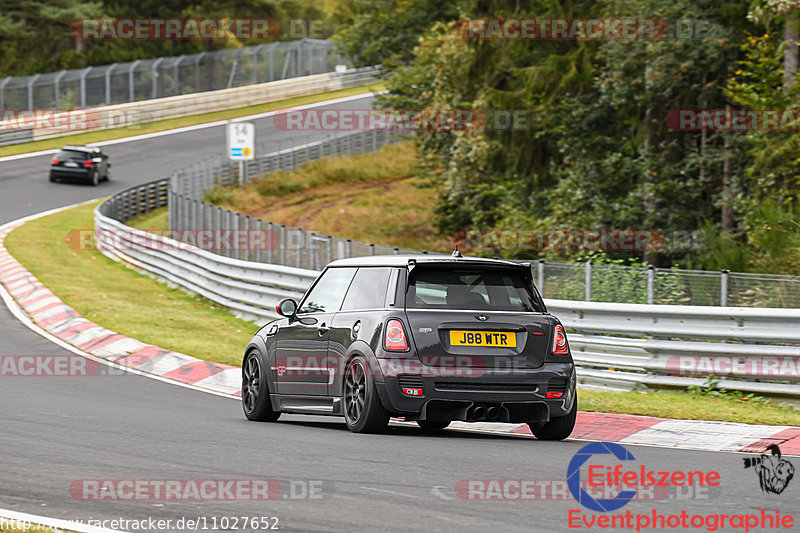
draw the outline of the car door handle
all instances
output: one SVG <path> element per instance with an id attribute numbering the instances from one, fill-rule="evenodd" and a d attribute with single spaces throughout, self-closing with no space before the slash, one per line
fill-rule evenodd
<path id="1" fill-rule="evenodd" d="M 323 337 L 330 329 L 329 327 L 325 327 L 323 324 L 322 326 L 318 327 L 317 330 L 320 337 Z"/>

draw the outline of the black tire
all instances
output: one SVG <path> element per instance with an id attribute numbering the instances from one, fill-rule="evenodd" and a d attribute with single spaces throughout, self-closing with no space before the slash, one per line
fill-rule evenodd
<path id="1" fill-rule="evenodd" d="M 242 371 L 242 403 L 244 414 L 248 420 L 272 422 L 277 421 L 281 414 L 273 410 L 271 402 L 267 376 L 264 372 L 260 353 L 256 350 L 252 350 L 244 359 Z"/>
<path id="2" fill-rule="evenodd" d="M 98 186 L 100 181 L 99 177 L 99 173 L 95 168 L 92 173 L 90 180 L 92 186 Z"/>
<path id="3" fill-rule="evenodd" d="M 535 437 L 540 440 L 552 440 L 554 441 L 563 440 L 569 437 L 573 430 L 576 422 L 577 412 L 577 394 L 575 394 L 572 408 L 567 415 L 560 417 L 554 417 L 549 421 L 543 424 L 529 424 L 530 429 Z"/>
<path id="4" fill-rule="evenodd" d="M 418 420 L 417 423 L 421 429 L 425 432 L 429 432 L 433 433 L 442 431 L 452 422 L 448 421 L 420 420 Z"/>
<path id="5" fill-rule="evenodd" d="M 110 177 L 111 173 L 110 169 L 108 169 L 105 174 L 104 179 L 105 182 L 109 182 L 110 181 Z"/>
<path id="6" fill-rule="evenodd" d="M 57 179 L 53 176 L 55 175 L 50 174 L 49 177 L 49 181 L 52 182 L 57 182 Z"/>
<path id="7" fill-rule="evenodd" d="M 349 430 L 358 433 L 382 433 L 387 427 L 391 415 L 385 410 L 380 401 L 371 372 L 367 371 L 370 367 L 368 360 L 362 356 L 356 356 L 348 363 L 345 377 L 342 403 L 346 424 Z"/>

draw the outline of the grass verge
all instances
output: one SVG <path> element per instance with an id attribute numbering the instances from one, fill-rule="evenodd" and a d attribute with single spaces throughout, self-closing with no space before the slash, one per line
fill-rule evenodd
<path id="1" fill-rule="evenodd" d="M 69 144 L 79 145 L 140 135 L 222 120 L 235 118 L 338 98 L 371 92 L 383 90 L 385 86 L 381 83 L 367 85 L 343 89 L 319 94 L 303 96 L 262 104 L 208 113 L 199 114 L 118 128 L 95 131 L 0 147 L 0 157 L 52 149 L 56 149 Z"/>
<path id="2" fill-rule="evenodd" d="M 350 157 L 338 157 L 309 162 L 292 172 L 278 171 L 263 176 L 241 187 L 219 187 L 206 192 L 205 201 L 261 219 L 338 237 L 396 247 L 445 252 L 452 251 L 452 241 L 435 232 L 433 211 L 436 203 L 436 189 L 424 180 L 414 175 L 416 169 L 417 153 L 412 141 L 385 146 L 377 151 Z"/>
<path id="3" fill-rule="evenodd" d="M 584 411 L 642 415 L 666 418 L 679 419 L 722 421 L 771 425 L 791 425 L 800 426 L 800 411 L 790 405 L 773 401 L 766 402 L 740 399 L 732 397 L 713 397 L 698 395 L 680 391 L 651 391 L 646 393 L 632 392 L 614 392 L 579 390 L 579 408 Z"/>
<path id="4" fill-rule="evenodd" d="M 238 366 L 248 341 L 257 328 L 254 324 L 234 317 L 230 312 L 203 298 L 192 296 L 150 278 L 107 258 L 94 249 L 76 249 L 79 238 L 74 229 L 93 232 L 93 209 L 97 204 L 93 203 L 67 210 L 28 222 L 10 233 L 5 240 L 8 251 L 59 298 L 85 318 L 119 333 L 165 348 L 203 359 Z"/>

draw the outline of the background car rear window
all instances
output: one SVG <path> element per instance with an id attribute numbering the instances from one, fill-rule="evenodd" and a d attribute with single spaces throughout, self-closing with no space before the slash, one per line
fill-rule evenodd
<path id="1" fill-rule="evenodd" d="M 81 151 L 73 150 L 62 150 L 58 152 L 57 157 L 60 160 L 85 160 L 89 158 L 89 153 Z"/>
<path id="2" fill-rule="evenodd" d="M 305 299 L 298 313 L 334 312 L 339 310 L 341 306 L 348 288 L 356 272 L 357 268 L 329 268 L 322 276 Z"/>
<path id="3" fill-rule="evenodd" d="M 532 292 L 529 283 L 520 271 L 508 269 L 465 269 L 453 270 L 441 268 L 431 268 L 417 267 L 412 273 L 406 300 L 406 308 L 430 308 L 538 312 L 542 311 Z"/>
<path id="4" fill-rule="evenodd" d="M 348 291 L 341 310 L 369 309 L 379 309 L 385 307 L 385 299 L 389 280 L 391 273 L 391 268 L 385 267 L 364 267 L 359 268 Z"/>

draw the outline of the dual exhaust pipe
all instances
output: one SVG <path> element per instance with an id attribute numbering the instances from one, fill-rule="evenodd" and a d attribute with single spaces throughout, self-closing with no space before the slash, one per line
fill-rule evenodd
<path id="1" fill-rule="evenodd" d="M 468 413 L 471 420 L 485 420 L 494 421 L 500 418 L 501 412 L 500 407 L 496 406 L 485 406 L 481 404 L 477 404 L 470 408 Z"/>

